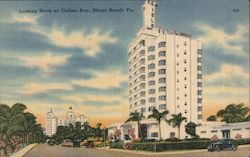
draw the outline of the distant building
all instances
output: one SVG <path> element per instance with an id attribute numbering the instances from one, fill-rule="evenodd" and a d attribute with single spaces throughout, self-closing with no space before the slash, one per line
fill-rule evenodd
<path id="1" fill-rule="evenodd" d="M 66 121 L 66 125 L 73 124 L 74 125 L 76 121 L 75 115 L 73 111 L 71 106 L 70 106 L 68 111 L 67 112 Z"/>
<path id="2" fill-rule="evenodd" d="M 46 120 L 46 135 L 51 136 L 56 133 L 57 125 L 58 127 L 57 118 L 54 114 L 52 110 L 52 108 L 48 113 L 47 111 Z"/>
<path id="3" fill-rule="evenodd" d="M 75 125 L 75 122 L 80 122 L 81 124 L 85 124 L 83 123 L 87 122 L 87 118 L 83 115 L 79 115 L 79 117 L 76 117 L 75 113 L 73 111 L 72 107 L 70 106 L 68 111 L 67 112 L 66 117 L 56 117 L 53 112 L 52 109 L 48 112 L 47 111 L 46 118 L 46 130 L 45 128 L 46 135 L 51 136 L 56 133 L 56 130 L 58 126 L 68 126 L 70 124 Z"/>
<path id="4" fill-rule="evenodd" d="M 65 123 L 64 118 L 59 117 L 57 120 L 58 120 L 58 126 L 65 126 Z"/>
<path id="5" fill-rule="evenodd" d="M 250 123 L 249 121 L 247 122 L 230 123 L 220 122 L 202 122 L 202 124 L 200 126 L 196 127 L 196 134 L 203 138 L 210 138 L 214 136 L 215 136 L 219 138 L 231 138 L 235 139 L 240 138 L 250 138 Z"/>
<path id="6" fill-rule="evenodd" d="M 86 121 L 87 123 L 87 120 L 85 116 L 84 115 L 80 115 L 77 119 L 76 117 L 76 122 L 80 122 L 82 126 Z"/>

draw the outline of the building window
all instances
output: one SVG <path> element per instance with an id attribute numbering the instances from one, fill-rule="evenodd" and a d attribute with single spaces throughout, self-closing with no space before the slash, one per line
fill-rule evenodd
<path id="1" fill-rule="evenodd" d="M 184 55 L 188 54 L 187 53 L 185 49 L 184 51 Z"/>
<path id="2" fill-rule="evenodd" d="M 145 62 L 145 59 L 141 59 L 139 63 L 142 64 L 146 63 Z"/>
<path id="3" fill-rule="evenodd" d="M 148 52 L 155 51 L 155 46 L 151 46 L 148 48 Z M 153 27 L 153 26 L 152 25 L 152 27 Z"/>
<path id="4" fill-rule="evenodd" d="M 184 66 L 184 72 L 188 71 L 187 70 L 186 66 L 185 68 Z"/>
<path id="5" fill-rule="evenodd" d="M 162 104 L 160 105 L 159 106 L 160 111 L 161 110 L 166 109 L 166 104 Z"/>
<path id="6" fill-rule="evenodd" d="M 177 74 L 179 74 L 179 70 L 177 70 Z"/>
<path id="7" fill-rule="evenodd" d="M 145 96 L 145 91 L 141 91 L 143 92 L 140 92 L 140 96 Z"/>
<path id="8" fill-rule="evenodd" d="M 185 58 L 184 61 L 185 65 L 187 62 Z"/>
<path id="9" fill-rule="evenodd" d="M 202 111 L 202 107 L 199 106 L 198 109 L 198 111 Z"/>
<path id="10" fill-rule="evenodd" d="M 184 86 L 185 90 L 187 87 L 186 83 Z"/>
<path id="11" fill-rule="evenodd" d="M 184 94 L 184 97 L 187 97 L 187 94 Z"/>
<path id="12" fill-rule="evenodd" d="M 197 78 L 200 79 L 202 79 L 202 74 L 198 74 Z"/>
<path id="13" fill-rule="evenodd" d="M 151 137 L 156 138 L 158 137 L 158 132 L 153 132 L 152 134 L 151 132 Z"/>
<path id="14" fill-rule="evenodd" d="M 198 66 L 198 70 L 201 71 L 202 70 L 202 66 Z"/>
<path id="15" fill-rule="evenodd" d="M 166 100 L 166 96 L 164 95 L 160 96 L 159 95 L 159 100 Z"/>
<path id="16" fill-rule="evenodd" d="M 187 80 L 187 77 L 184 77 L 184 80 Z"/>
<path id="17" fill-rule="evenodd" d="M 151 89 L 147 92 L 150 94 L 154 94 L 155 93 L 155 89 Z"/>
<path id="18" fill-rule="evenodd" d="M 211 130 L 211 133 L 217 133 L 219 131 L 215 130 Z"/>
<path id="19" fill-rule="evenodd" d="M 198 103 L 202 103 L 202 99 L 200 98 L 198 98 Z"/>
<path id="20" fill-rule="evenodd" d="M 141 108 L 141 113 L 142 113 L 146 112 L 146 108 L 142 107 L 144 108 Z"/>
<path id="21" fill-rule="evenodd" d="M 160 69 L 159 72 L 159 74 L 166 74 L 166 70 L 164 69 Z"/>
<path id="22" fill-rule="evenodd" d="M 148 108 L 148 111 L 153 111 L 155 107 L 151 106 Z"/>
<path id="23" fill-rule="evenodd" d="M 155 72 L 150 72 L 148 75 L 148 77 L 154 77 L 155 76 Z"/>
<path id="24" fill-rule="evenodd" d="M 145 55 L 145 50 L 141 50 L 139 54 L 140 56 Z"/>
<path id="25" fill-rule="evenodd" d="M 152 55 L 148 56 L 148 58 L 149 62 L 150 60 L 154 60 L 155 59 L 155 55 Z"/>
<path id="26" fill-rule="evenodd" d="M 184 42 L 184 46 L 188 45 L 187 44 L 187 42 Z"/>
<path id="27" fill-rule="evenodd" d="M 134 106 L 137 107 L 137 103 L 138 102 L 134 103 Z"/>
<path id="28" fill-rule="evenodd" d="M 166 42 L 160 42 L 158 45 L 159 48 L 164 47 L 166 47 Z"/>
<path id="29" fill-rule="evenodd" d="M 146 80 L 145 79 L 145 75 L 141 75 L 140 77 L 140 81 Z"/>
<path id="30" fill-rule="evenodd" d="M 153 63 L 152 63 L 148 65 L 148 69 L 154 69 L 155 68 L 155 64 Z"/>
<path id="31" fill-rule="evenodd" d="M 198 115 L 198 119 L 202 119 L 202 115 Z"/>
<path id="32" fill-rule="evenodd" d="M 146 87 L 145 86 L 145 83 L 141 83 L 140 86 L 142 88 Z"/>
<path id="33" fill-rule="evenodd" d="M 141 40 L 139 44 L 145 46 L 145 40 Z"/>
<path id="34" fill-rule="evenodd" d="M 166 91 L 166 87 L 159 87 L 159 92 L 165 92 Z"/>
<path id="35" fill-rule="evenodd" d="M 198 54 L 202 55 L 202 49 L 198 49 Z"/>
<path id="36" fill-rule="evenodd" d="M 179 57 L 179 53 L 177 53 L 177 57 Z"/>
<path id="37" fill-rule="evenodd" d="M 153 97 L 151 97 L 150 99 L 149 97 L 149 102 L 155 102 L 157 100 Z"/>
<path id="38" fill-rule="evenodd" d="M 164 56 L 166 56 L 166 51 L 160 51 L 159 53 L 159 57 Z"/>
<path id="39" fill-rule="evenodd" d="M 153 80 L 152 80 L 148 82 L 149 87 L 150 86 L 155 85 L 155 81 Z"/>
<path id="40" fill-rule="evenodd" d="M 198 63 L 202 63 L 202 58 L 198 58 Z"/>
<path id="41" fill-rule="evenodd" d="M 202 90 L 198 90 L 197 94 L 198 92 L 198 95 L 202 95 Z"/>
<path id="42" fill-rule="evenodd" d="M 141 99 L 143 100 L 140 100 L 140 102 L 143 106 L 146 102 L 145 99 Z"/>
<path id="43" fill-rule="evenodd" d="M 198 87 L 202 87 L 202 82 L 199 82 L 197 83 Z"/>
<path id="44" fill-rule="evenodd" d="M 201 131 L 201 134 L 205 134 L 207 132 L 205 131 Z"/>
<path id="45" fill-rule="evenodd" d="M 184 105 L 187 106 L 187 102 L 186 101 Z"/>
<path id="46" fill-rule="evenodd" d="M 159 81 L 159 83 L 165 83 L 166 82 L 166 78 L 160 78 Z"/>
<path id="47" fill-rule="evenodd" d="M 166 65 L 166 61 L 164 60 L 160 60 L 159 62 L 159 66 L 164 65 Z"/>

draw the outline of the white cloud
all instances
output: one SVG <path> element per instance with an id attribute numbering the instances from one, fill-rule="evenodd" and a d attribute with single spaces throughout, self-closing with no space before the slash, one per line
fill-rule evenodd
<path id="1" fill-rule="evenodd" d="M 111 36 L 109 31 L 104 34 L 100 34 L 100 30 L 98 29 L 93 29 L 91 33 L 87 34 L 85 34 L 81 32 L 73 32 L 67 35 L 63 33 L 64 32 L 57 29 L 53 29 L 48 35 L 49 39 L 55 44 L 60 46 L 73 47 L 79 47 L 85 50 L 86 55 L 91 56 L 95 56 L 100 53 L 101 53 L 101 44 L 113 43 L 117 42 L 117 38 Z"/>
<path id="2" fill-rule="evenodd" d="M 230 85 L 231 84 L 233 85 L 239 83 L 243 83 L 238 81 L 246 81 L 244 82 L 248 83 L 249 77 L 248 73 L 243 70 L 240 66 L 227 64 L 222 64 L 219 70 L 219 71 L 216 72 L 209 75 L 205 75 L 204 82 L 207 84 L 212 85 L 213 83 L 220 82 L 225 82 Z"/>
<path id="3" fill-rule="evenodd" d="M 70 84 L 58 83 L 28 83 L 23 86 L 19 92 L 20 93 L 26 95 L 32 95 L 40 93 L 43 93 L 54 90 L 72 90 L 72 86 Z"/>
<path id="4" fill-rule="evenodd" d="M 235 32 L 230 34 L 230 33 L 225 32 L 224 30 L 220 28 L 216 28 L 211 26 L 207 24 L 196 24 L 195 27 L 199 29 L 203 34 L 204 35 L 199 36 L 197 39 L 202 41 L 203 42 L 205 46 L 209 46 L 218 45 L 225 49 L 224 53 L 236 55 L 235 56 L 245 57 L 247 56 L 245 52 L 243 52 L 243 42 L 247 42 L 249 40 L 246 38 L 244 38 L 246 33 L 247 35 L 248 33 L 248 29 L 247 27 L 242 25 L 238 25 Z"/>
<path id="5" fill-rule="evenodd" d="M 40 69 L 46 73 L 49 73 L 52 67 L 55 66 L 59 66 L 65 64 L 66 61 L 69 56 L 69 55 L 56 56 L 49 54 L 51 53 L 46 53 L 45 55 L 41 56 L 20 56 L 19 58 L 22 62 L 23 60 L 23 65 L 27 67 L 36 67 Z"/>
<path id="6" fill-rule="evenodd" d="M 204 77 L 204 94 L 203 92 L 204 98 L 204 104 L 209 104 L 209 102 L 213 102 L 213 104 L 220 104 L 227 105 L 230 103 L 234 103 L 249 102 L 249 76 L 248 72 L 246 72 L 239 66 L 235 65 L 223 64 L 217 72 L 211 74 Z"/>
<path id="7" fill-rule="evenodd" d="M 14 14 L 14 12 L 11 16 L 4 18 L 1 19 L 0 22 L 5 23 L 13 24 L 16 23 L 22 23 L 33 24 L 37 24 L 37 18 L 40 16 L 28 15 L 24 15 Z"/>
<path id="8" fill-rule="evenodd" d="M 94 72 L 94 77 L 90 79 L 74 80 L 72 82 L 73 85 L 75 85 L 83 87 L 87 87 L 101 89 L 106 89 L 115 87 L 119 87 L 121 83 L 125 82 L 129 79 L 128 78 L 127 74 L 122 74 L 121 72 L 117 71 L 108 71 L 104 72 Z"/>

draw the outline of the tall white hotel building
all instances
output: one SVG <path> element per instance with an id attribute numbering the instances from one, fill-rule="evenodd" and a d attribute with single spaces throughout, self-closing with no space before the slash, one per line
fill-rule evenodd
<path id="1" fill-rule="evenodd" d="M 157 109 L 161 112 L 167 109 L 171 113 L 167 116 L 169 119 L 171 114 L 176 114 L 180 113 L 188 119 L 182 123 L 181 132 L 181 138 L 185 138 L 186 135 L 184 126 L 189 122 L 200 123 L 202 118 L 202 51 L 201 42 L 193 39 L 188 34 L 180 32 L 168 32 L 155 26 L 155 13 L 157 5 L 155 0 L 146 0 L 142 8 L 144 16 L 144 25 L 137 34 L 135 38 L 128 47 L 129 82 L 129 112 L 142 112 L 146 117 L 152 113 L 153 108 Z M 162 122 L 162 138 L 168 138 L 171 136 L 177 136 L 176 129 L 169 126 L 166 122 Z M 154 126 L 147 124 L 149 120 L 145 119 L 144 122 L 148 131 Z"/>

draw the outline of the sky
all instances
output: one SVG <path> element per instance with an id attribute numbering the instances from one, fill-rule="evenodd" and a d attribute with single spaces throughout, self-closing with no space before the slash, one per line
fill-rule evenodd
<path id="1" fill-rule="evenodd" d="M 11 105 L 17 102 L 23 103 L 28 107 L 28 111 L 34 113 L 37 117 L 38 122 L 44 124 L 46 112 L 52 108 L 56 116 L 64 117 L 70 105 L 77 115 L 84 114 L 89 120 L 92 126 L 101 121 L 105 127 L 115 122 L 125 121 L 128 116 L 128 78 L 127 47 L 143 24 L 143 19 L 141 7 L 144 2 L 143 0 L 86 0 L 83 1 L 0 1 L 0 103 Z M 215 113 L 220 109 L 231 103 L 243 103 L 249 106 L 249 15 L 248 0 L 159 0 L 156 15 L 156 26 L 165 29 L 169 32 L 174 30 L 192 34 L 192 38 L 203 41 L 203 108 L 204 120 L 210 115 Z M 93 8 L 101 9 L 110 8 L 118 9 L 122 8 L 124 12 L 93 12 Z M 37 13 L 25 13 L 25 10 L 37 10 Z M 90 12 L 79 12 L 80 8 Z M 78 12 L 64 12 L 70 10 L 77 10 Z M 40 9 L 52 12 L 39 12 Z"/>

